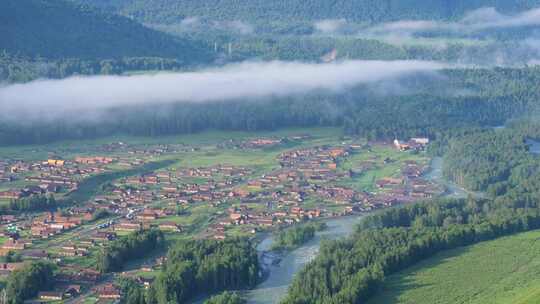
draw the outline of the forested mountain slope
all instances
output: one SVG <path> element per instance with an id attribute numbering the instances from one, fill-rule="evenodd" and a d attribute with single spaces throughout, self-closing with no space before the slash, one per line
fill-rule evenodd
<path id="1" fill-rule="evenodd" d="M 50 58 L 77 58 L 90 59 L 130 57 L 160 57 L 175 58 L 185 61 L 197 61 L 206 60 L 208 56 L 202 45 L 186 39 L 181 39 L 147 28 L 140 24 L 127 18 L 110 14 L 105 14 L 87 6 L 81 6 L 61 0 L 1 0 L 0 8 L 0 50 L 15 54 L 34 57 L 39 56 Z"/>
<path id="2" fill-rule="evenodd" d="M 494 7 L 503 12 L 510 13 L 533 8 L 540 5 L 540 0 L 432 0 L 428 1 L 418 0 L 333 0 L 329 1 L 309 0 L 211 0 L 205 1 L 191 0 L 73 0 L 78 2 L 110 9 L 114 9 L 122 14 L 130 16 L 142 21 L 152 23 L 178 23 L 182 18 L 191 16 L 206 17 L 222 20 L 270 21 L 279 20 L 312 20 L 345 18 L 351 21 L 360 21 L 375 22 L 405 19 L 453 19 L 461 17 L 465 12 L 483 7 Z"/>

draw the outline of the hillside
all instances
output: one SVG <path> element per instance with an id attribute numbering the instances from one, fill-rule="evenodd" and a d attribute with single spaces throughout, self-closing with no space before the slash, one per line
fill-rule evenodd
<path id="1" fill-rule="evenodd" d="M 532 231 L 442 253 L 402 272 L 389 277 L 381 293 L 370 301 L 369 304 L 406 304 L 413 303 L 418 304 L 437 303 L 441 304 L 460 303 L 482 304 L 503 303 L 528 304 L 539 303 L 540 293 L 540 281 L 537 275 L 540 270 L 540 259 L 537 254 L 540 249 L 540 231 Z"/>
<path id="2" fill-rule="evenodd" d="M 186 17 L 203 17 L 218 20 L 240 20 L 253 22 L 283 20 L 293 20 L 297 21 L 345 18 L 350 21 L 364 22 L 375 22 L 405 19 L 452 19 L 459 18 L 467 11 L 484 7 L 495 7 L 499 10 L 508 13 L 529 9 L 540 5 L 540 0 L 456 0 L 452 1 L 444 0 L 423 1 L 419 0 L 335 0 L 331 1 L 301 0 L 282 1 L 278 0 L 211 0 L 207 1 L 187 0 L 73 0 L 78 2 L 115 10 L 124 15 L 131 16 L 140 21 L 151 23 L 176 23 Z"/>
<path id="3" fill-rule="evenodd" d="M 185 39 L 176 38 L 166 34 L 147 28 L 136 22 L 124 17 L 102 13 L 86 6 L 80 6 L 61 0 L 2 0 L 0 4 L 0 38 L 0 50 L 15 54 L 33 57 L 38 56 L 49 58 L 70 58 L 89 59 L 135 57 L 159 57 L 174 58 L 187 62 L 195 62 L 207 60 L 208 56 L 202 44 Z"/>

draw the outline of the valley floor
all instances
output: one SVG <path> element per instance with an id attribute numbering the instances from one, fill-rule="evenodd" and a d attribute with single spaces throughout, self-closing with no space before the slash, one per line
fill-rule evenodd
<path id="1" fill-rule="evenodd" d="M 339 129 L 325 128 L 310 128 L 251 133 L 241 132 L 209 132 L 191 135 L 145 138 L 120 137 L 39 145 L 0 148 L 0 206 L 6 216 L 0 218 L 0 232 L 5 232 L 6 238 L 0 238 L 0 252 L 16 251 L 23 261 L 30 261 L 37 254 L 58 264 L 54 289 L 63 293 L 65 283 L 77 280 L 82 292 L 67 302 L 83 299 L 93 302 L 97 297 L 110 301 L 109 291 L 104 288 L 121 278 L 131 278 L 142 284 L 149 284 L 162 269 L 162 257 L 164 250 L 124 262 L 120 271 L 99 268 L 103 259 L 102 249 L 112 247 L 115 241 L 142 229 L 162 229 L 168 247 L 179 240 L 204 239 L 223 240 L 238 237 L 257 238 L 268 233 L 316 218 L 334 218 L 346 215 L 362 214 L 374 210 L 425 199 L 443 194 L 445 188 L 425 176 L 429 169 L 430 156 L 424 152 L 425 143 L 409 149 L 398 149 L 390 142 L 370 142 L 363 138 L 345 137 Z M 61 211 L 42 206 L 52 198 Z M 0 275 L 0 282 L 9 280 L 10 270 Z M 117 285 L 107 287 L 121 296 Z"/>
<path id="2" fill-rule="evenodd" d="M 388 278 L 383 291 L 368 304 L 388 304 L 392 303 L 403 304 L 454 304 L 458 303 L 483 304 L 536 304 L 540 303 L 540 231 L 537 230 L 444 252 Z"/>

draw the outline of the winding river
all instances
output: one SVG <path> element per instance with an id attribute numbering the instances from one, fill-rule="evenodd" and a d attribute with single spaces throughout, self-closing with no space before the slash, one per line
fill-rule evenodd
<path id="1" fill-rule="evenodd" d="M 426 179 L 436 183 L 442 185 L 446 188 L 445 196 L 455 198 L 462 198 L 467 197 L 468 193 L 465 189 L 445 179 L 444 178 L 442 173 L 443 161 L 443 157 L 434 157 L 431 162 L 430 167 L 430 171 L 424 176 Z"/>
<path id="2" fill-rule="evenodd" d="M 526 142 L 527 145 L 529 145 L 529 152 L 532 154 L 536 155 L 540 155 L 540 142 L 536 140 L 528 139 Z"/>
<path id="3" fill-rule="evenodd" d="M 317 254 L 322 239 L 335 239 L 347 236 L 352 232 L 356 223 L 360 220 L 361 216 L 350 216 L 348 217 L 336 218 L 327 220 L 327 229 L 317 233 L 313 239 L 283 256 L 280 263 L 276 265 L 269 265 L 270 271 L 267 279 L 252 290 L 246 291 L 246 297 L 249 304 L 271 304 L 278 303 L 286 294 L 288 286 L 292 281 L 295 274 L 302 269 L 305 264 L 314 259 Z M 257 248 L 260 252 L 268 250 L 272 243 L 272 236 L 269 236 L 259 244 Z"/>

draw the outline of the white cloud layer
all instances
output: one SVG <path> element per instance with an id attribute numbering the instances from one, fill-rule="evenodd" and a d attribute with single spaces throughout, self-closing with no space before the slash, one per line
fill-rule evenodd
<path id="1" fill-rule="evenodd" d="M 229 30 L 230 31 L 238 33 L 244 35 L 251 34 L 255 31 L 252 25 L 243 21 L 237 20 L 233 20 L 235 21 L 219 22 L 216 25 L 217 28 L 225 28 Z"/>
<path id="2" fill-rule="evenodd" d="M 461 20 L 454 22 L 446 22 L 423 20 L 405 20 L 394 22 L 385 23 L 368 28 L 362 31 L 360 35 L 369 37 L 382 36 L 386 36 L 395 40 L 399 37 L 405 38 L 411 36 L 415 33 L 426 31 L 447 31 L 461 33 L 471 33 L 483 30 L 529 26 L 540 26 L 540 8 L 533 9 L 514 15 L 507 15 L 499 13 L 494 7 L 487 7 L 468 12 Z"/>
<path id="3" fill-rule="evenodd" d="M 350 61 L 328 64 L 315 64 L 273 61 L 274 62 L 252 62 L 230 65 L 224 67 L 184 73 L 162 73 L 150 75 L 116 76 L 73 77 L 61 80 L 39 80 L 24 84 L 16 84 L 0 87 L 0 115 L 14 117 L 25 115 L 43 113 L 62 113 L 85 110 L 101 110 L 116 106 L 126 106 L 146 104 L 157 104 L 183 102 L 200 102 L 223 101 L 234 99 L 245 99 L 275 96 L 284 96 L 308 93 L 314 90 L 324 90 L 339 91 L 356 85 L 373 83 L 383 80 L 388 80 L 418 72 L 432 72 L 445 67 L 443 64 L 423 61 Z"/>
<path id="4" fill-rule="evenodd" d="M 344 19 L 324 19 L 326 20 L 322 20 L 315 22 L 314 26 L 316 30 L 325 34 L 331 34 L 339 32 L 342 29 L 347 25 L 347 21 Z"/>

